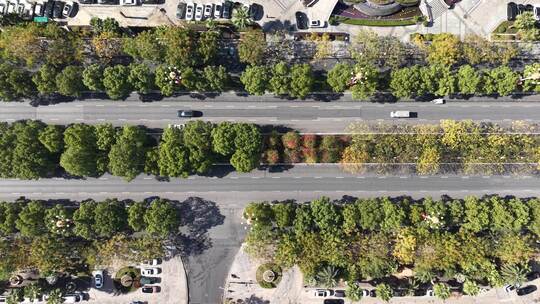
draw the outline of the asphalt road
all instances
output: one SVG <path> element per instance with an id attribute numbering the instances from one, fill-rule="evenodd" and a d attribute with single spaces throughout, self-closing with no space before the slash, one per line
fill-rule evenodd
<path id="1" fill-rule="evenodd" d="M 235 122 L 250 122 L 261 124 L 283 125 L 306 132 L 327 133 L 343 132 L 350 123 L 361 121 L 384 121 L 404 123 L 418 123 L 437 122 L 443 119 L 489 121 L 503 123 L 515 120 L 540 121 L 540 102 L 485 102 L 481 101 L 469 102 L 449 102 L 443 105 L 416 102 L 390 103 L 383 104 L 355 102 L 279 102 L 273 101 L 261 102 L 184 101 L 180 102 L 164 101 L 145 103 L 134 101 L 78 101 L 47 106 L 33 107 L 26 103 L 0 103 L 0 121 L 10 121 L 25 119 L 38 119 L 49 123 L 66 124 L 77 122 L 93 124 L 109 122 L 115 125 L 134 124 L 152 127 L 164 127 L 170 124 L 184 123 L 187 119 L 177 118 L 177 110 L 200 110 L 203 114 L 202 119 L 214 122 L 228 121 Z M 390 111 L 403 110 L 417 112 L 418 117 L 409 119 L 390 119 Z"/>
<path id="2" fill-rule="evenodd" d="M 436 176 L 358 176 L 342 172 L 337 166 L 298 166 L 282 172 L 270 172 L 266 170 L 259 170 L 248 174 L 230 173 L 220 178 L 195 176 L 184 179 L 172 179 L 168 181 L 159 181 L 149 176 L 140 176 L 129 183 L 120 178 L 106 175 L 99 178 L 90 178 L 85 180 L 45 179 L 31 181 L 7 179 L 0 180 L 0 199 L 11 199 L 24 196 L 32 198 L 66 198 L 75 199 L 116 197 L 123 198 L 142 198 L 157 195 L 174 199 L 183 199 L 190 196 L 197 196 L 227 204 L 228 207 L 242 207 L 247 200 L 295 199 L 303 202 L 324 195 L 336 198 L 346 195 L 361 196 L 405 195 L 426 196 L 439 196 L 443 194 L 459 197 L 495 193 L 522 196 L 540 195 L 540 179 L 532 176 Z"/>

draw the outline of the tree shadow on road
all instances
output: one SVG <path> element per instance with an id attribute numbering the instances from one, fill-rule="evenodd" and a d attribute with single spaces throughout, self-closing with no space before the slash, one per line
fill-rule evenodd
<path id="1" fill-rule="evenodd" d="M 244 299 L 237 299 L 232 301 L 226 302 L 224 303 L 235 304 L 270 304 L 270 302 L 269 300 L 265 300 L 261 298 L 254 295 L 252 295 L 248 298 Z"/>
<path id="2" fill-rule="evenodd" d="M 180 251 L 184 256 L 197 255 L 210 248 L 212 244 L 207 232 L 212 228 L 223 224 L 225 217 L 220 211 L 215 202 L 206 200 L 198 197 L 191 197 L 177 204 L 181 217 L 181 224 L 183 228 L 176 238 L 175 242 Z"/>

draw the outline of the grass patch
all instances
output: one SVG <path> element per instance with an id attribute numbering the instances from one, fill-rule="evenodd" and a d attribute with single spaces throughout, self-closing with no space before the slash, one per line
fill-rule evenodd
<path id="1" fill-rule="evenodd" d="M 409 19 L 400 20 L 384 19 L 374 20 L 376 19 L 355 19 L 343 17 L 336 18 L 338 22 L 346 24 L 365 26 L 391 27 L 394 26 L 408 26 L 417 24 L 413 18 Z"/>
<path id="2" fill-rule="evenodd" d="M 267 288 L 269 289 L 277 287 L 277 286 L 281 280 L 282 276 L 282 271 L 281 267 L 273 263 L 267 263 L 259 266 L 256 272 L 256 279 L 259 285 L 263 288 Z M 270 271 L 274 273 L 274 278 L 272 282 L 268 282 L 263 279 L 264 274 L 266 271 Z"/>
<path id="3" fill-rule="evenodd" d="M 517 29 L 513 27 L 513 21 L 503 21 L 493 32 L 493 33 L 498 34 L 515 34 L 517 33 Z"/>

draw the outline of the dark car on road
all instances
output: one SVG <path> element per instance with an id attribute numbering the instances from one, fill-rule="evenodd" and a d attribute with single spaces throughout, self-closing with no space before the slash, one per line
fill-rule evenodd
<path id="1" fill-rule="evenodd" d="M 194 117 L 194 111 L 188 110 L 180 110 L 177 112 L 177 116 L 183 118 L 189 118 Z"/>
<path id="2" fill-rule="evenodd" d="M 62 14 L 64 5 L 64 3 L 60 1 L 54 1 L 53 8 L 53 15 L 52 13 L 53 18 L 62 18 Z"/>
<path id="3" fill-rule="evenodd" d="M 81 4 L 92 4 L 96 3 L 96 0 L 79 0 L 78 2 Z"/>
<path id="4" fill-rule="evenodd" d="M 528 281 L 532 281 L 537 279 L 540 278 L 540 272 L 535 272 L 537 271 L 533 272 L 532 272 L 528 274 L 527 275 L 526 277 Z"/>
<path id="5" fill-rule="evenodd" d="M 344 298 L 346 297 L 345 290 L 335 290 L 334 292 L 334 296 L 340 298 Z"/>
<path id="6" fill-rule="evenodd" d="M 158 286 L 145 286 L 141 289 L 143 293 L 156 293 L 160 292 L 160 287 Z"/>
<path id="7" fill-rule="evenodd" d="M 535 292 L 537 289 L 537 287 L 533 285 L 527 285 L 527 286 L 520 288 L 516 289 L 518 290 L 516 291 L 518 296 L 522 296 Z"/>
<path id="8" fill-rule="evenodd" d="M 295 13 L 296 21 L 296 25 L 298 29 L 303 30 L 307 29 L 308 27 L 308 21 L 307 16 L 305 13 L 301 12 L 297 12 Z"/>

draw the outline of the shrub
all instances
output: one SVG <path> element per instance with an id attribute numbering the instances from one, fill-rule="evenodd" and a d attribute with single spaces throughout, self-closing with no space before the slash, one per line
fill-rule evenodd
<path id="1" fill-rule="evenodd" d="M 306 163 L 317 163 L 318 160 L 317 153 L 316 149 L 310 148 L 303 148 L 302 150 L 304 158 Z"/>
<path id="2" fill-rule="evenodd" d="M 301 157 L 299 151 L 295 150 L 287 149 L 284 152 L 284 156 L 285 162 L 292 163 L 297 163 L 301 162 Z"/>
<path id="3" fill-rule="evenodd" d="M 317 144 L 317 136 L 312 134 L 307 134 L 309 135 L 305 135 L 302 137 L 303 147 L 308 148 L 315 148 Z"/>
<path id="4" fill-rule="evenodd" d="M 279 163 L 280 159 L 280 158 L 278 150 L 272 149 L 270 149 L 265 152 L 266 160 L 266 162 L 269 164 L 275 164 Z"/>
<path id="5" fill-rule="evenodd" d="M 434 283 L 433 289 L 435 296 L 443 300 L 445 300 L 449 298 L 450 296 L 450 289 L 446 284 L 442 283 L 436 283 L 435 285 Z"/>
<path id="6" fill-rule="evenodd" d="M 339 150 L 333 149 L 329 150 L 323 150 L 320 154 L 320 162 L 325 163 L 335 163 L 339 161 L 340 159 L 340 155 L 338 151 Z"/>
<path id="7" fill-rule="evenodd" d="M 346 293 L 346 297 L 353 301 L 360 301 L 362 298 L 362 288 L 357 284 L 353 283 L 347 285 Z"/>
<path id="8" fill-rule="evenodd" d="M 297 149 L 300 145 L 300 135 L 295 131 L 290 131 L 283 135 L 282 138 L 283 146 L 287 149 Z"/>

